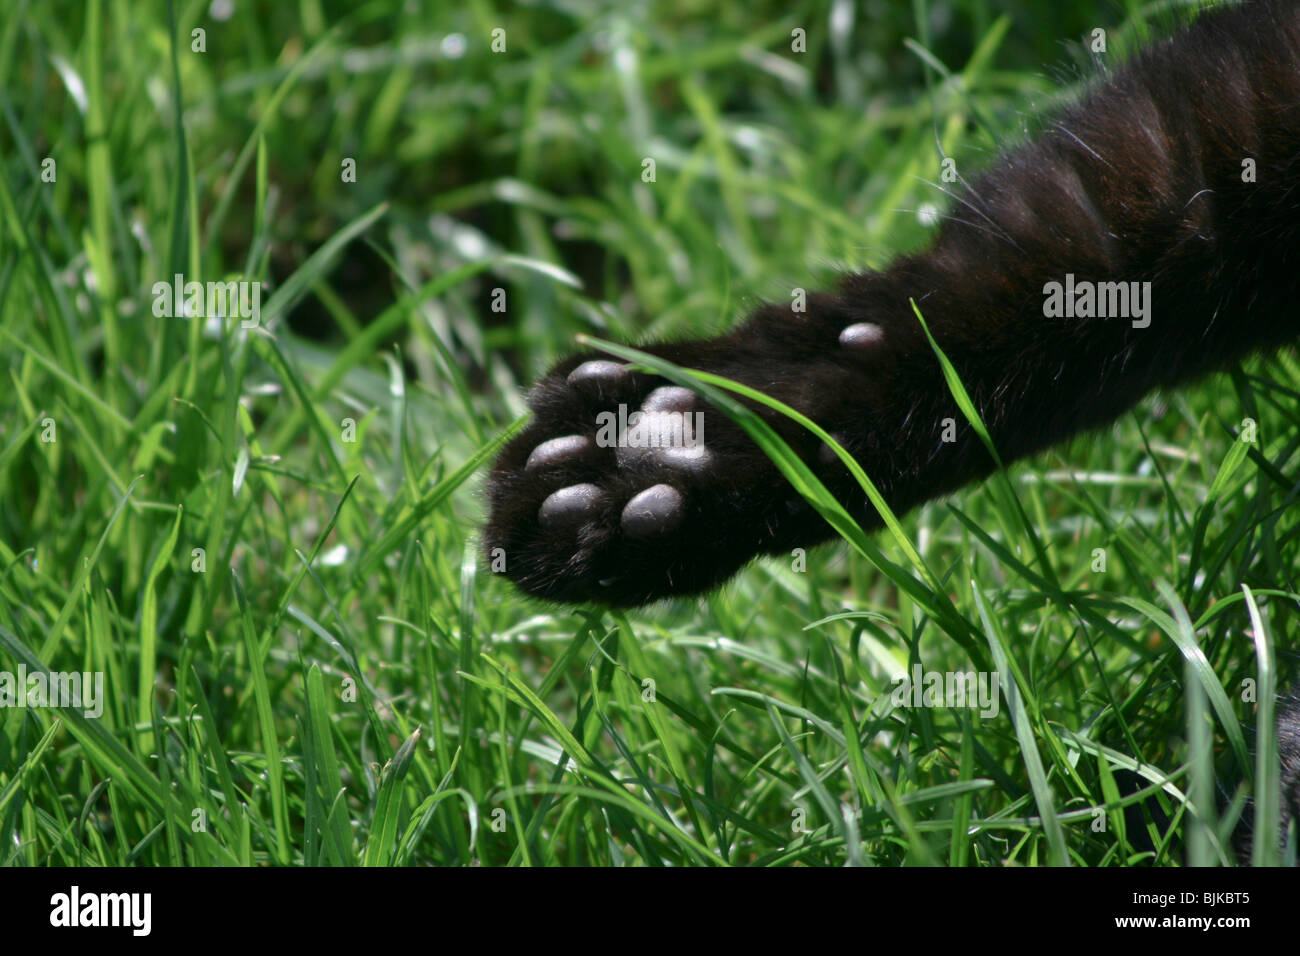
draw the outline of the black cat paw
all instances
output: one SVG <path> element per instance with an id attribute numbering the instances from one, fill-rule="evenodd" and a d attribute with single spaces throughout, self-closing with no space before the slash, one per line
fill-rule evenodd
<path id="1" fill-rule="evenodd" d="M 742 490 L 748 483 L 734 468 L 753 456 L 737 446 L 737 435 L 694 393 L 605 358 L 582 358 L 563 364 L 540 382 L 529 399 L 537 420 L 503 450 L 488 485 L 492 512 L 485 539 L 489 559 L 529 594 L 558 601 L 599 601 L 613 605 L 633 605 L 667 595 L 703 590 L 717 583 L 753 554 L 749 546 L 727 545 L 725 529 L 747 513 Z"/>
<path id="2" fill-rule="evenodd" d="M 483 541 L 488 561 L 528 593 L 549 600 L 630 606 L 669 596 L 699 593 L 720 584 L 757 554 L 778 552 L 824 539 L 830 530 L 738 426 L 692 391 L 613 359 L 587 355 L 564 361 L 541 380 L 528 397 L 536 420 L 502 450 L 487 487 L 491 513 Z M 873 322 L 854 322 L 823 310 L 814 320 L 770 307 L 727 338 L 646 349 L 679 365 L 710 371 L 755 387 L 791 405 L 829 429 L 851 422 L 862 432 L 861 405 L 870 392 L 870 359 L 882 349 L 883 331 Z M 764 408 L 753 406 L 833 486 L 844 469 L 812 434 Z M 852 448 L 853 428 L 839 433 Z"/>

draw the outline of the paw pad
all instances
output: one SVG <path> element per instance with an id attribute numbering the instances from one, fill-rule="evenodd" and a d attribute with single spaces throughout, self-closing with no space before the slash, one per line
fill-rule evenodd
<path id="1" fill-rule="evenodd" d="M 585 384 L 610 385 L 618 381 L 628 374 L 627 366 L 621 363 L 607 360 L 590 360 L 579 365 L 568 374 L 566 381 L 571 385 L 580 386 Z"/>
<path id="2" fill-rule="evenodd" d="M 648 395 L 643 403 L 642 407 L 645 412 L 675 412 L 684 413 L 690 411 L 694 406 L 696 397 L 694 392 L 687 388 L 676 386 L 664 386 L 655 389 Z"/>
<path id="3" fill-rule="evenodd" d="M 592 443 L 590 439 L 581 435 L 569 435 L 548 440 L 536 446 L 530 454 L 525 464 L 526 471 L 555 466 L 582 455 L 591 449 Z"/>
<path id="4" fill-rule="evenodd" d="M 880 344 L 883 340 L 883 329 L 875 323 L 856 323 L 843 329 L 839 336 L 839 343 L 846 348 L 857 349 L 868 348 Z"/>
<path id="5" fill-rule="evenodd" d="M 712 456 L 705 446 L 702 428 L 690 413 L 667 411 L 642 411 L 635 423 L 619 433 L 615 451 L 620 467 L 626 468 L 646 466 L 657 463 L 676 468 L 698 470 L 708 467 Z"/>
<path id="6" fill-rule="evenodd" d="M 543 527 L 550 528 L 574 527 L 590 519 L 603 499 L 604 493 L 596 484 L 583 483 L 559 489 L 544 500 L 538 512 L 538 520 Z"/>
<path id="7" fill-rule="evenodd" d="M 621 527 L 630 538 L 644 538 L 665 534 L 675 530 L 685 515 L 683 495 L 675 488 L 666 484 L 657 484 L 635 495 L 626 505 L 621 516 Z"/>

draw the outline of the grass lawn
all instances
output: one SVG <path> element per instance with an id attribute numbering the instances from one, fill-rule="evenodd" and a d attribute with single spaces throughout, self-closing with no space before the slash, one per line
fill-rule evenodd
<path id="1" fill-rule="evenodd" d="M 103 680 L 98 716 L 79 706 L 0 707 L 0 862 L 13 865 L 213 864 L 612 865 L 1176 865 L 1234 860 L 1227 840 L 1248 795 L 1277 788 L 1270 700 L 1291 674 L 1300 614 L 1300 362 L 1291 350 L 1176 394 L 1150 397 L 1116 425 L 900 519 L 899 529 L 755 564 L 717 594 L 628 613 L 549 607 L 521 597 L 477 551 L 483 472 L 503 434 L 523 416 L 525 387 L 583 333 L 620 343 L 717 332 L 756 304 L 921 247 L 945 204 L 941 161 L 974 171 L 1168 19 L 1138 0 L 668 3 L 399 0 L 90 0 L 82 5 L 9 0 L 0 45 L 0 675 L 87 672 Z M 899 705 L 894 683 L 914 669 L 995 673 L 1003 692 L 997 710 Z M 232 307 L 172 294 L 173 276 L 260 296 L 256 322 Z M 1254 862 L 1277 862 L 1278 841 L 1260 839 Z M 1107 52 L 1091 52 L 1093 29 L 1106 30 Z"/>

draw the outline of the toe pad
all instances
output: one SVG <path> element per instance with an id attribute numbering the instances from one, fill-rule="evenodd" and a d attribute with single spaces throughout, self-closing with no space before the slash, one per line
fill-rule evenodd
<path id="1" fill-rule="evenodd" d="M 539 523 L 546 528 L 572 527 L 591 519 L 595 514 L 604 495 L 601 489 L 595 484 L 583 483 L 559 489 L 544 500 L 538 512 Z"/>
<path id="2" fill-rule="evenodd" d="M 525 470 L 532 470 L 555 466 L 582 455 L 592 447 L 592 441 L 584 435 L 569 435 L 548 440 L 536 446 L 527 458 Z"/>
<path id="3" fill-rule="evenodd" d="M 569 373 L 566 380 L 571 385 L 580 386 L 586 384 L 612 384 L 628 374 L 627 368 L 624 364 L 607 360 L 590 360 L 579 365 Z"/>
<path id="4" fill-rule="evenodd" d="M 621 518 L 622 529 L 630 538 L 645 538 L 665 534 L 675 530 L 685 515 L 684 498 L 677 489 L 668 484 L 657 484 L 635 495 L 624 508 Z"/>

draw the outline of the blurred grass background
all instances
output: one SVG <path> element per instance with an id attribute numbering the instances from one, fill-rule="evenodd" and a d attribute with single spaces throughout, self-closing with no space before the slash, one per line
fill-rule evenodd
<path id="1" fill-rule="evenodd" d="M 903 526 L 1016 696 L 997 717 L 890 705 L 891 681 L 919 662 L 932 671 L 974 667 L 963 646 L 866 561 L 837 546 L 810 553 L 806 570 L 764 561 L 715 596 L 622 615 L 541 607 L 494 578 L 475 551 L 479 470 L 500 432 L 523 412 L 522 390 L 583 331 L 626 341 L 723 329 L 756 303 L 919 247 L 947 200 L 933 185 L 946 155 L 968 175 L 1169 21 L 1169 4 L 955 0 L 766 3 L 208 2 L 6 0 L 0 36 L 0 669 L 102 670 L 109 698 L 98 720 L 72 709 L 0 709 L 0 826 L 5 864 L 1013 864 L 1219 862 L 1246 794 L 1277 780 L 1269 749 L 1247 756 L 1266 701 L 1296 629 L 1298 370 L 1290 352 L 1176 396 L 1150 398 L 1105 441 L 1084 440 L 1013 470 L 1030 523 L 1022 524 L 995 492 L 977 488 L 908 516 Z M 154 316 L 152 285 L 179 273 L 187 279 L 265 282 L 260 326 Z M 1234 439 L 1247 416 L 1259 426 L 1255 446 Z M 1132 816 L 1140 802 L 1161 804 L 1163 821 Z M 1107 53 L 1088 49 L 1095 28 L 1107 30 Z M 1194 744 L 1208 712 L 1215 746 Z M 1276 843 L 1260 841 L 1256 862 L 1275 860 Z M 1145 792 L 1116 783 L 1135 769 Z"/>

